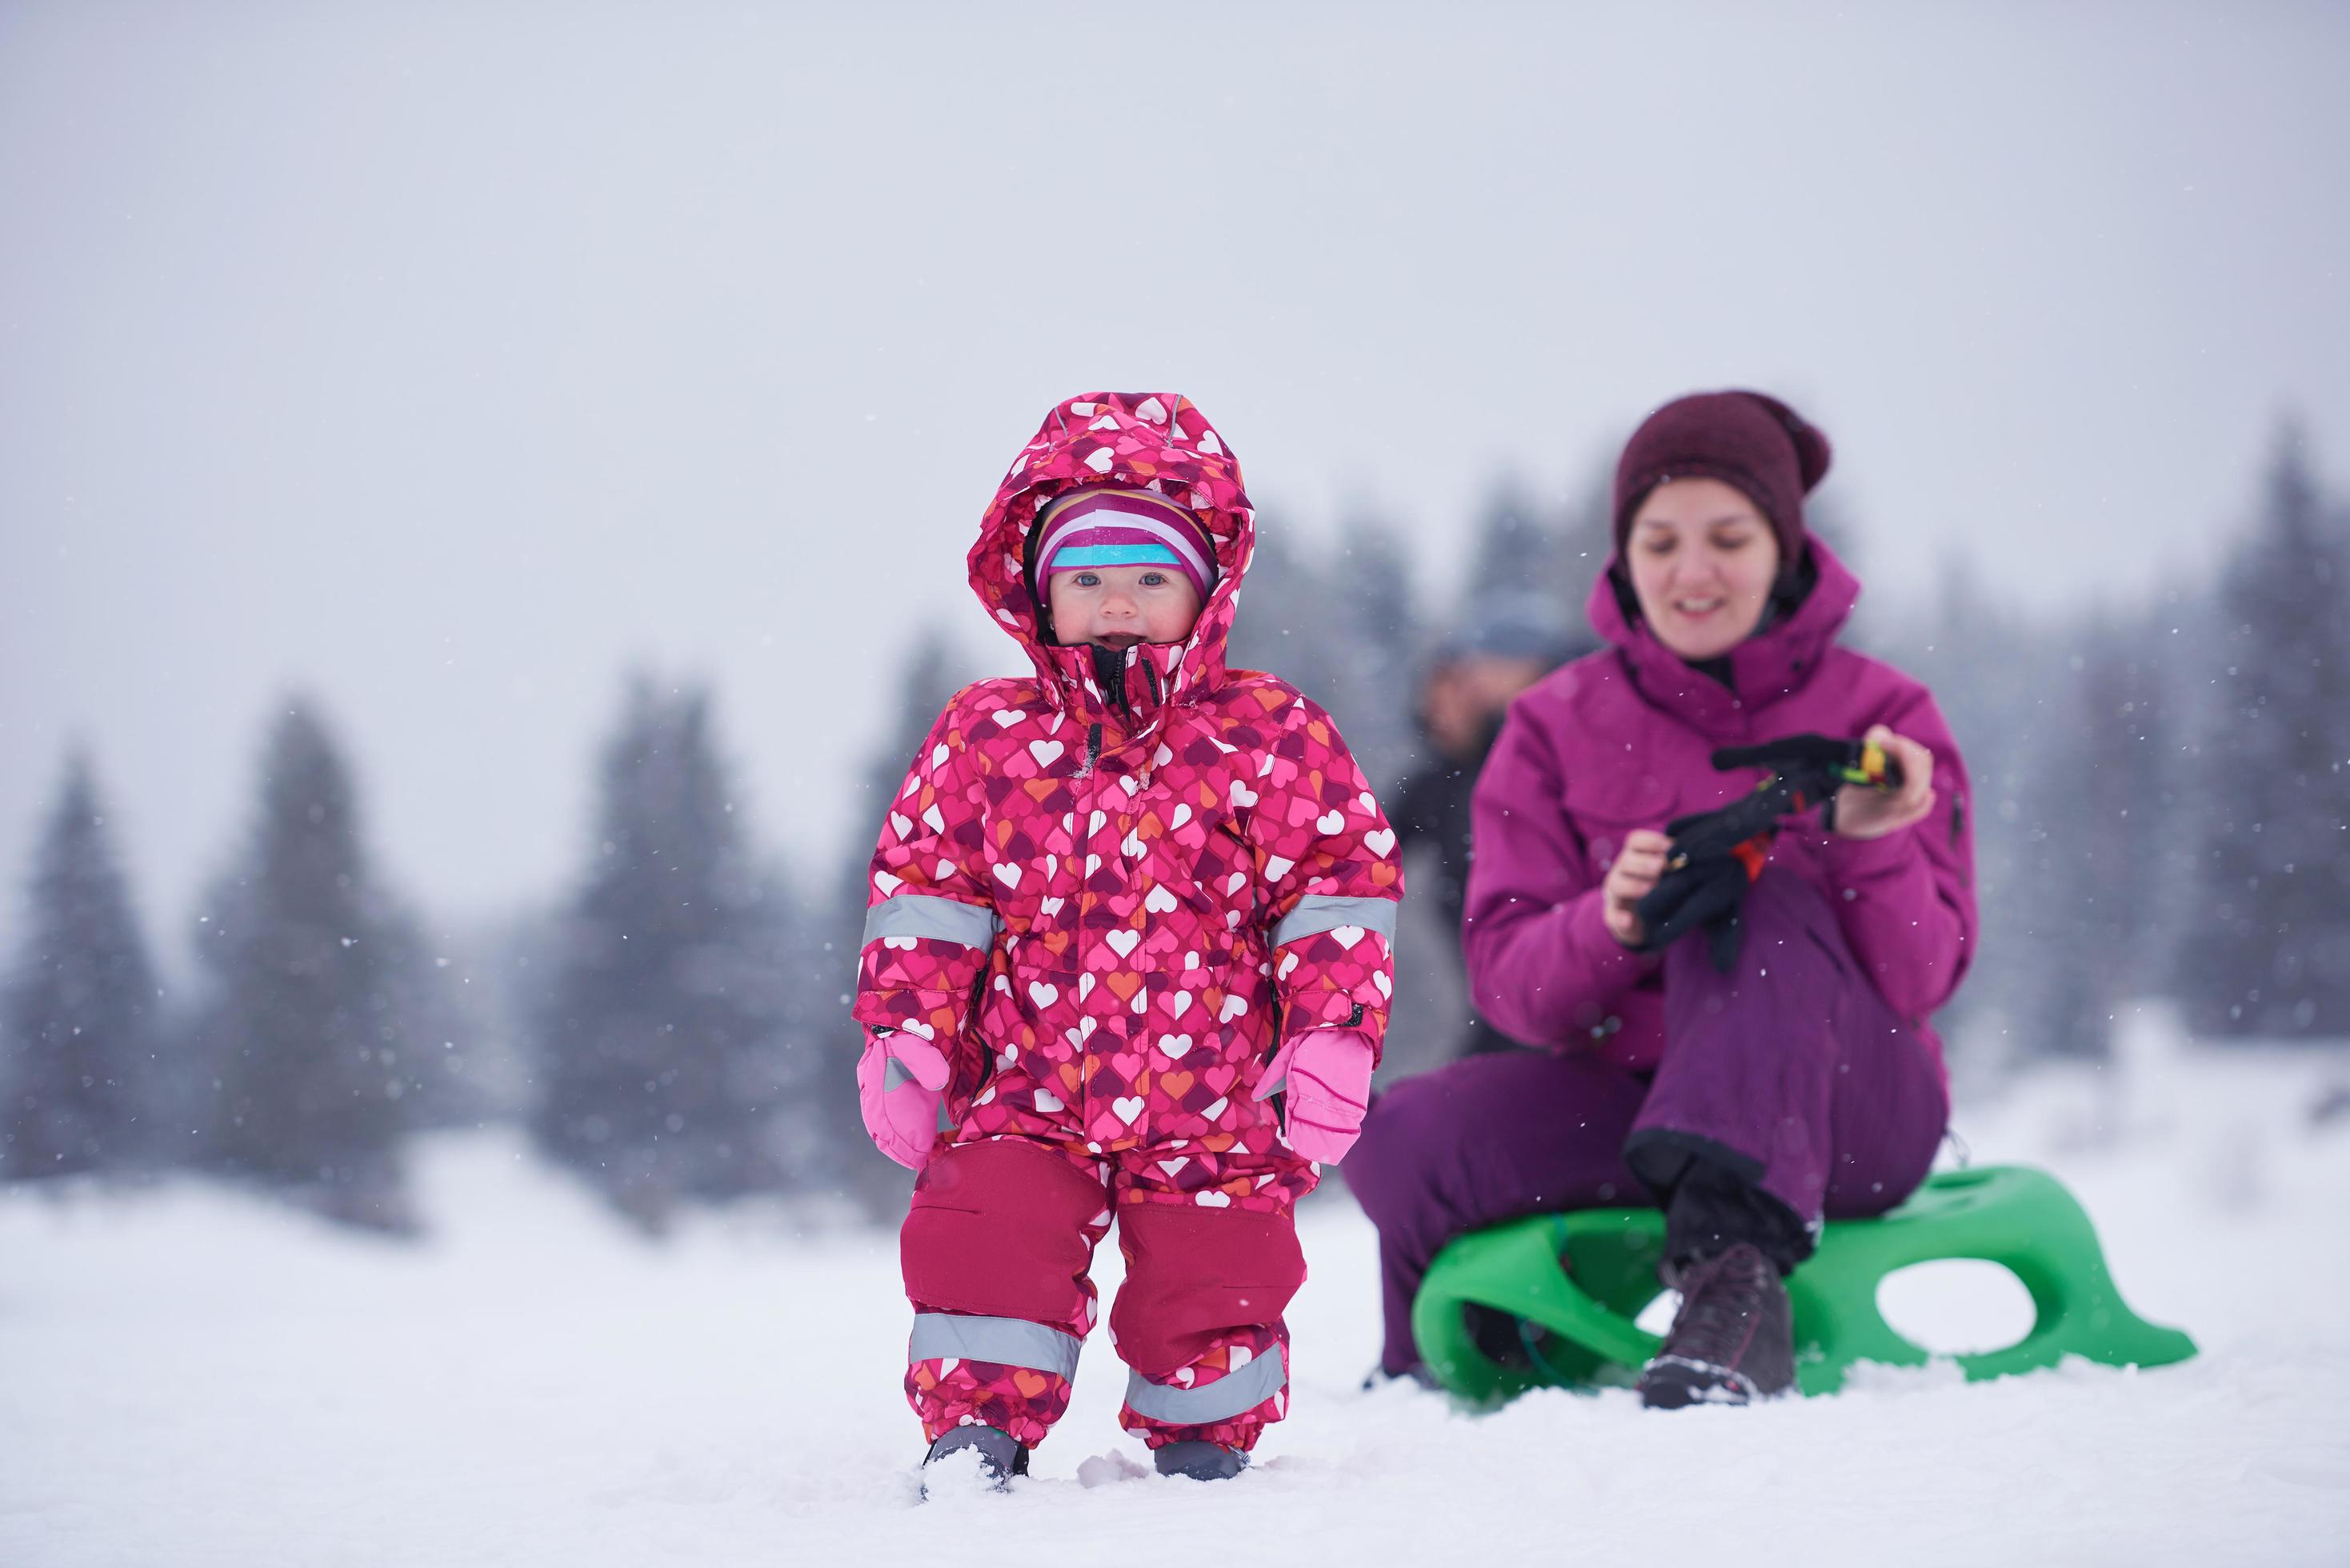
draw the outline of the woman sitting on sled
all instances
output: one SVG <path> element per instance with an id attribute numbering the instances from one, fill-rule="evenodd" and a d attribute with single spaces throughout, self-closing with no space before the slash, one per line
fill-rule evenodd
<path id="1" fill-rule="evenodd" d="M 1588 601 L 1606 649 L 1564 667 L 1515 700 L 1476 790 L 1464 944 L 1475 1006 L 1505 1033 L 1544 1051 L 1474 1057 L 1397 1085 L 1375 1104 L 1346 1173 L 1380 1233 L 1388 1376 L 1417 1371 L 1410 1305 L 1430 1262 L 1453 1236 L 1524 1213 L 1654 1202 L 1667 1212 L 1666 1281 L 1683 1296 L 1671 1333 L 1639 1383 L 1649 1407 L 1753 1400 L 1793 1387 L 1792 1322 L 1782 1278 L 1810 1253 L 1823 1220 L 1877 1215 L 1900 1203 L 1926 1177 L 1947 1121 L 1947 1075 L 1929 1019 L 1965 973 L 1976 929 L 1967 776 L 1946 724 L 1924 686 L 1836 643 L 1859 583 L 1804 525 L 1802 500 L 1828 469 L 1827 440 L 1775 399 L 1736 391 L 1685 397 L 1652 413 L 1623 452 L 1615 481 L 1614 551 Z"/>

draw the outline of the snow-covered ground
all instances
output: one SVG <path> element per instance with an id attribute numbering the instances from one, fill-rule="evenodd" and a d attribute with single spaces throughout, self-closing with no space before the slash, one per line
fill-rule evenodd
<path id="1" fill-rule="evenodd" d="M 1097 1334 L 1069 1416 L 1014 1495 L 914 1500 L 919 1436 L 897 1390 L 906 1324 L 887 1236 L 797 1234 L 772 1216 L 705 1219 L 664 1245 L 633 1240 L 500 1135 L 428 1144 L 418 1168 L 430 1241 L 369 1241 L 193 1181 L 136 1196 L 0 1194 L 0 1564 L 22 1565 L 952 1563 L 1013 1561 L 1355 1563 L 1724 1562 L 1792 1564 L 2344 1563 L 2350 1549 L 2350 1119 L 2310 1120 L 2334 1065 L 2307 1055 L 2186 1054 L 2155 1042 L 2108 1075 L 2042 1075 L 1960 1118 L 1978 1161 L 2028 1159 L 2054 1168 L 2088 1203 L 2132 1303 L 2199 1336 L 2200 1358 L 2143 1375 L 2088 1366 L 1968 1386 L 1950 1368 L 1877 1373 L 1843 1396 L 1748 1410 L 1645 1415 L 1627 1395 L 1539 1395 L 1482 1417 L 1409 1386 L 1357 1391 L 1377 1342 L 1372 1233 L 1342 1194 L 1314 1204 L 1304 1222 L 1314 1276 L 1295 1306 L 1295 1414 L 1265 1439 L 1256 1470 L 1221 1487 L 1159 1480 L 1114 1423 L 1120 1371 Z M 1998 1342 L 2022 1329 L 2021 1287 L 1988 1265 L 1939 1264 L 1896 1278 L 1886 1297 L 1894 1320 L 1945 1350 Z"/>

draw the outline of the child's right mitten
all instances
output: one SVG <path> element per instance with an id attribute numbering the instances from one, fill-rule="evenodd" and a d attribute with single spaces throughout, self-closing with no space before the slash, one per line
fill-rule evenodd
<path id="1" fill-rule="evenodd" d="M 936 1138 L 939 1114 L 949 1073 L 947 1059 L 934 1044 L 905 1031 L 869 1031 L 857 1074 L 862 1117 L 869 1137 L 883 1155 L 910 1169 L 920 1170 L 929 1158 Z"/>

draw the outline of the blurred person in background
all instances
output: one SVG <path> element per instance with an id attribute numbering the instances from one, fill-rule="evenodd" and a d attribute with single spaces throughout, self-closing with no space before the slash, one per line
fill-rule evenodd
<path id="1" fill-rule="evenodd" d="M 1421 1374 L 1409 1321 L 1414 1293 L 1437 1251 L 1455 1235 L 1524 1213 L 1652 1202 L 1666 1212 L 1665 1282 L 1682 1295 L 1670 1334 L 1639 1381 L 1648 1407 L 1747 1402 L 1794 1386 L 1793 1326 L 1783 1277 L 1810 1253 L 1823 1220 L 1879 1214 L 1902 1201 L 1926 1176 L 1948 1119 L 1947 1075 L 1929 1018 L 1966 972 L 1976 928 L 1967 776 L 1944 720 L 1922 684 L 1836 643 L 1859 592 L 1856 578 L 1805 528 L 1802 502 L 1829 466 L 1826 438 L 1773 398 L 1736 391 L 1685 397 L 1652 413 L 1622 452 L 1614 486 L 1614 548 L 1590 597 L 1591 623 L 1610 646 L 1550 674 L 1514 700 L 1476 790 L 1464 942 L 1475 1006 L 1505 1033 L 1546 1050 L 1472 1057 L 1396 1085 L 1376 1102 L 1348 1169 L 1349 1185 L 1380 1232 L 1388 1376 Z M 1872 741 L 1898 765 L 1898 786 L 1837 789 L 1826 822 L 1783 818 L 1766 852 L 1739 864 L 1738 945 L 1726 956 L 1704 940 L 1653 944 L 1639 909 L 1674 852 L 1662 826 L 1750 794 L 1759 770 L 1716 771 L 1712 751 L 1807 734 Z"/>
<path id="2" fill-rule="evenodd" d="M 1463 927 L 1471 853 L 1472 791 L 1512 700 L 1565 659 L 1586 650 L 1567 639 L 1557 610 L 1537 594 L 1499 596 L 1439 644 L 1428 661 L 1419 691 L 1417 715 L 1430 761 L 1400 784 L 1390 815 L 1407 854 L 1420 859 L 1415 885 L 1431 889 L 1447 940 L 1447 962 L 1459 965 L 1456 938 Z M 1512 1049 L 1513 1044 L 1471 1006 L 1457 1055 Z"/>

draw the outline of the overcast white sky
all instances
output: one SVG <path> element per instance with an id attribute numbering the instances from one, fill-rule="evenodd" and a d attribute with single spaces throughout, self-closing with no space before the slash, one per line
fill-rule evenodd
<path id="1" fill-rule="evenodd" d="M 1002 469 L 1055 398 L 1105 386 L 1187 391 L 1239 451 L 1259 504 L 1313 537 L 1367 501 L 1406 527 L 1440 591 L 1461 530 L 1503 468 L 1551 496 L 1579 489 L 1645 410 L 1682 389 L 1751 383 L 1785 394 L 1836 441 L 1832 494 L 1861 534 L 1876 593 L 1915 597 L 1955 553 L 2024 605 L 2129 597 L 2200 564 L 2246 511 L 2278 415 L 2299 410 L 2337 486 L 2350 457 L 2350 8 L 2335 5 L 1598 5 L 919 7 L 507 5 L 0 5 L 0 932 L 16 928 L 30 848 L 70 736 L 92 745 L 150 929 L 176 966 L 200 888 L 245 826 L 259 735 L 285 690 L 316 691 L 355 755 L 380 860 L 428 909 L 463 915 L 546 898 L 568 879 L 588 836 L 591 756 L 632 662 L 713 680 L 754 831 L 826 874 L 850 822 L 846 781 L 880 728 L 899 648 L 941 617 L 990 659 L 1008 655 L 962 587 L 961 553 Z"/>

